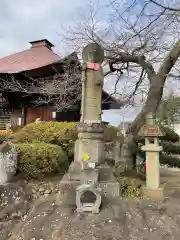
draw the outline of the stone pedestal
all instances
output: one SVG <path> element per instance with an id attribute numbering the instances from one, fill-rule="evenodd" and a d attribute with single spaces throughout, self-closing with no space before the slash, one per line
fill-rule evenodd
<path id="1" fill-rule="evenodd" d="M 105 154 L 103 138 L 104 136 L 104 131 L 103 124 L 97 123 L 80 123 L 78 129 L 79 134 L 78 135 L 79 139 L 76 141 L 75 148 L 75 157 L 74 162 L 70 165 L 69 170 L 64 176 L 60 183 L 60 189 L 66 188 L 65 189 L 69 188 L 73 194 L 72 195 L 76 196 L 76 203 L 78 203 L 77 211 L 80 212 L 84 210 L 98 213 L 99 200 L 97 205 L 92 204 L 82 205 L 78 199 L 84 190 L 86 192 L 89 187 L 95 191 L 99 194 L 101 194 L 102 200 L 115 198 L 120 196 L 120 189 L 119 184 L 115 178 L 113 174 L 112 170 L 105 162 Z M 58 205 L 60 201 L 60 197 L 61 193 L 58 194 L 57 201 L 56 201 Z M 92 164 L 94 164 L 94 169 L 87 169 Z M 87 157 L 84 160 L 84 154 Z M 97 199 L 100 199 L 99 195 Z"/>
<path id="2" fill-rule="evenodd" d="M 149 145 L 142 146 L 142 151 L 146 151 L 146 167 L 147 165 L 146 172 L 146 187 L 150 189 L 155 189 L 159 188 L 160 182 L 160 178 L 159 161 L 159 152 L 162 151 L 162 147 L 161 146 L 157 146 L 153 144 L 147 144 Z"/>
<path id="3" fill-rule="evenodd" d="M 156 198 L 158 199 L 163 197 L 163 188 L 160 187 L 160 179 L 159 160 L 159 152 L 162 151 L 162 147 L 154 144 L 148 144 L 144 146 L 142 146 L 142 150 L 147 152 L 146 153 L 146 187 L 143 192 L 145 196 L 152 198 Z"/>
<path id="4" fill-rule="evenodd" d="M 146 187 L 143 187 L 142 190 L 143 196 L 151 199 L 158 200 L 159 200 L 163 199 L 164 195 L 164 189 L 159 187 L 154 189 Z"/>
<path id="5" fill-rule="evenodd" d="M 97 188 L 101 189 L 102 201 L 111 200 L 120 196 L 120 188 L 119 184 L 114 176 L 112 172 L 112 169 L 106 164 L 102 164 L 96 168 L 98 171 Z M 60 202 L 61 190 L 63 193 L 63 189 L 67 189 L 67 188 L 72 192 L 74 196 L 74 201 L 75 199 L 76 188 L 82 184 L 82 180 L 84 177 L 84 171 L 82 171 L 81 172 L 79 163 L 77 163 L 73 162 L 70 167 L 68 172 L 64 175 L 60 183 L 60 189 L 61 189 L 58 195 L 57 196 L 56 204 L 58 205 Z M 92 177 L 88 179 L 94 179 L 94 177 L 90 176 Z M 90 182 L 88 183 L 85 184 L 90 184 Z"/>
<path id="6" fill-rule="evenodd" d="M 95 162 L 98 164 L 104 163 L 105 159 L 105 154 L 104 141 L 104 125 L 100 123 L 80 123 L 78 127 L 78 139 L 75 144 L 75 154 L 74 161 L 84 161 L 82 157 L 85 153 L 88 157 L 88 162 Z"/>

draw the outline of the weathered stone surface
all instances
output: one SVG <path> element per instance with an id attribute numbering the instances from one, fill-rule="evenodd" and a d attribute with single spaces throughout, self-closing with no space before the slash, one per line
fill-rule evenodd
<path id="1" fill-rule="evenodd" d="M 78 140 L 75 145 L 75 161 L 81 163 L 81 171 L 79 172 L 74 168 L 77 171 L 73 171 L 73 165 L 70 167 L 70 171 L 66 174 L 66 179 L 71 180 L 68 184 L 73 189 L 76 186 L 76 200 L 77 212 L 90 211 L 94 213 L 98 213 L 101 202 L 101 197 L 100 192 L 96 186 L 100 186 L 101 179 L 99 179 L 101 167 L 100 166 L 105 163 L 104 131 L 104 124 L 102 124 L 102 116 L 101 102 L 102 98 L 103 78 L 103 70 L 99 62 L 94 62 L 93 57 L 97 54 L 96 50 L 91 49 L 91 44 L 84 48 L 83 55 L 83 59 L 89 62 L 84 62 L 83 66 L 82 77 L 82 91 L 81 112 L 81 116 L 80 123 L 78 126 Z M 96 198 L 95 204 L 91 202 L 87 204 L 82 203 L 81 199 L 81 195 L 89 191 L 95 194 Z M 103 189 L 105 189 L 107 185 L 103 180 Z M 90 47 L 90 53 L 85 51 Z M 60 201 L 59 196 L 56 202 Z M 88 54 L 86 59 L 84 54 Z M 102 50 L 103 56 L 105 52 Z M 77 188 L 77 184 L 81 184 Z M 112 193 L 111 196 L 115 196 Z M 94 67 L 98 67 L 95 69 Z"/>
<path id="2" fill-rule="evenodd" d="M 112 169 L 106 164 L 102 165 L 101 165 L 97 167 L 99 174 L 98 181 L 98 185 L 101 190 L 102 190 L 101 193 L 103 197 L 103 199 L 106 198 L 111 198 L 115 197 L 115 198 L 120 196 L 120 188 L 119 184 L 114 176 L 112 172 Z M 60 188 L 71 188 L 75 195 L 76 187 L 82 183 L 81 181 L 83 178 L 83 172 L 76 174 L 72 172 L 67 172 L 63 177 L 60 183 Z M 60 201 L 59 199 L 61 196 L 61 192 L 59 192 L 57 196 L 57 205 Z M 95 176 L 95 180 L 96 178 L 98 176 Z"/>
<path id="3" fill-rule="evenodd" d="M 10 181 L 15 174 L 16 173 L 17 165 L 17 153 L 15 149 L 7 142 L 2 142 L 4 143 L 0 144 L 0 185 L 6 184 L 6 183 Z"/>
<path id="4" fill-rule="evenodd" d="M 82 89 L 82 96 L 84 96 L 84 98 L 82 98 L 82 106 L 83 108 L 81 109 L 82 115 L 81 121 L 90 121 L 88 120 L 95 121 L 101 121 L 101 111 L 102 113 L 101 106 L 102 93 L 103 81 L 103 77 L 102 70 L 98 71 L 93 71 L 89 69 L 86 70 L 86 75 L 85 84 L 83 84 Z M 97 86 L 96 81 L 100 79 L 102 79 L 102 85 L 98 85 Z"/>
<path id="5" fill-rule="evenodd" d="M 151 189 L 147 187 L 144 187 L 142 190 L 144 196 L 148 198 L 153 199 L 160 200 L 164 198 L 164 188 L 160 188 L 160 187 L 155 189 Z"/>
<path id="6" fill-rule="evenodd" d="M 159 141 L 158 137 L 160 136 L 164 136 L 164 134 L 156 123 L 152 113 L 148 113 L 146 117 L 146 122 L 139 132 L 139 135 L 145 137 L 145 145 L 141 147 L 142 151 L 145 151 L 146 155 L 146 187 L 144 190 L 144 194 L 147 196 L 155 199 L 164 197 L 163 196 L 163 190 L 160 186 L 160 171 L 159 156 L 159 152 L 162 151 L 162 146 L 159 146 Z"/>
<path id="7" fill-rule="evenodd" d="M 76 142 L 76 146 L 75 148 L 77 152 L 75 154 L 75 161 L 83 161 L 82 156 L 83 154 L 87 154 L 89 157 L 89 161 L 94 162 L 100 163 L 104 163 L 105 159 L 105 154 L 104 143 L 102 140 L 94 139 L 80 139 Z"/>
<path id="8" fill-rule="evenodd" d="M 94 170 L 89 169 L 91 170 L 86 170 L 81 173 L 81 178 L 80 180 L 82 184 L 97 184 L 97 183 L 99 179 L 99 173 L 98 169 L 92 169 Z"/>
<path id="9" fill-rule="evenodd" d="M 82 184 L 76 188 L 76 200 L 77 212 L 82 213 L 82 212 L 86 212 L 99 213 L 99 209 L 101 204 L 101 189 L 99 188 L 94 184 Z M 91 192 L 95 195 L 95 199 L 96 198 L 94 202 L 91 201 L 91 199 L 88 199 L 88 202 L 83 203 L 81 199 L 83 194 L 87 192 Z"/>

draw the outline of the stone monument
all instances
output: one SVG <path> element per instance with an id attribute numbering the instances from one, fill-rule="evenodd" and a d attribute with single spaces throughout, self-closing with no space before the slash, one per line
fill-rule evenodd
<path id="1" fill-rule="evenodd" d="M 11 181 L 16 172 L 17 168 L 17 159 L 18 155 L 16 150 L 15 149 L 9 142 L 5 141 L 1 144 L 0 145 L 0 185 L 4 185 Z"/>
<path id="2" fill-rule="evenodd" d="M 160 187 L 160 178 L 159 157 L 159 152 L 162 151 L 162 146 L 159 145 L 159 137 L 164 136 L 164 133 L 160 128 L 155 122 L 155 119 L 152 113 L 150 113 L 146 115 L 146 120 L 145 124 L 140 130 L 138 134 L 140 136 L 145 137 L 145 144 L 141 149 L 146 152 L 146 187 L 143 189 L 144 195 L 153 199 L 161 199 L 163 196 L 163 188 Z"/>
<path id="3" fill-rule="evenodd" d="M 104 59 L 104 51 L 98 44 L 92 43 L 84 47 L 83 55 L 82 84 L 81 118 L 78 127 L 78 139 L 75 144 L 74 161 L 71 165 L 67 174 L 62 178 L 61 184 L 68 184 L 74 188 L 76 192 L 76 203 L 78 212 L 89 211 L 98 214 L 101 203 L 101 198 L 110 197 L 108 198 L 119 196 L 119 185 L 114 176 L 109 166 L 105 162 L 104 133 L 105 126 L 102 122 L 101 114 L 102 115 L 101 105 L 103 82 L 103 71 L 101 65 Z M 82 197 L 86 192 L 91 192 L 95 197 L 95 201 L 91 201 L 83 204 Z"/>

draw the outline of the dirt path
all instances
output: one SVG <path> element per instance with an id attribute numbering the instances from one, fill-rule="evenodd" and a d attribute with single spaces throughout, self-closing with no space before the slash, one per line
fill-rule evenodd
<path id="1" fill-rule="evenodd" d="M 165 190 L 165 194 L 168 198 L 168 196 L 175 197 L 175 196 L 180 198 L 180 171 L 174 170 L 173 169 L 171 170 L 164 168 L 162 168 L 160 172 L 161 174 L 161 184 L 164 186 Z"/>
<path id="2" fill-rule="evenodd" d="M 28 216 L 25 222 L 22 222 L 15 226 L 8 240 L 60 240 L 73 240 L 102 240 L 146 240 L 150 239 L 163 240 L 171 240 L 169 239 L 179 240 L 180 232 L 180 209 L 179 200 L 175 201 L 171 199 L 162 202 L 142 201 L 143 200 L 136 202 L 119 200 L 118 202 L 111 204 L 111 203 L 104 205 L 99 215 L 85 214 L 77 214 L 75 211 L 75 206 L 70 203 L 63 204 L 57 207 L 54 203 L 55 199 L 53 195 L 45 201 L 37 204 L 33 210 Z"/>
<path id="3" fill-rule="evenodd" d="M 9 235 L 4 238 L 0 238 L 3 240 L 148 240 L 152 239 L 161 240 L 180 240 L 180 206 L 179 202 L 180 198 L 180 176 L 179 172 L 171 172 L 163 169 L 161 172 L 161 179 L 163 184 L 165 184 L 166 194 L 169 192 L 170 195 L 163 200 L 158 202 L 147 200 L 135 200 L 137 201 L 117 199 L 115 202 L 108 202 L 103 204 L 100 214 L 95 215 L 91 214 L 77 214 L 75 210 L 75 202 L 74 196 L 67 190 L 62 197 L 62 201 L 57 207 L 56 202 L 56 194 L 49 195 L 48 197 L 37 199 L 32 202 L 31 209 L 25 219 L 18 220 L 9 230 Z M 4 226 L 8 226 L 8 220 Z"/>

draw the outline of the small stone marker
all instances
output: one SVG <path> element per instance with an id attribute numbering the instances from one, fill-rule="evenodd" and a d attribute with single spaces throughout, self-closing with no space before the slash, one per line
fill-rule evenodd
<path id="1" fill-rule="evenodd" d="M 155 119 L 152 113 L 148 113 L 146 117 L 146 121 L 145 125 L 141 128 L 138 134 L 140 136 L 145 137 L 145 144 L 141 149 L 146 152 L 146 186 L 144 189 L 144 194 L 148 197 L 156 199 L 164 197 L 163 196 L 163 190 L 160 186 L 160 179 L 159 158 L 159 152 L 162 151 L 162 146 L 159 146 L 159 137 L 164 136 L 163 132 L 160 128 L 155 122 Z"/>

